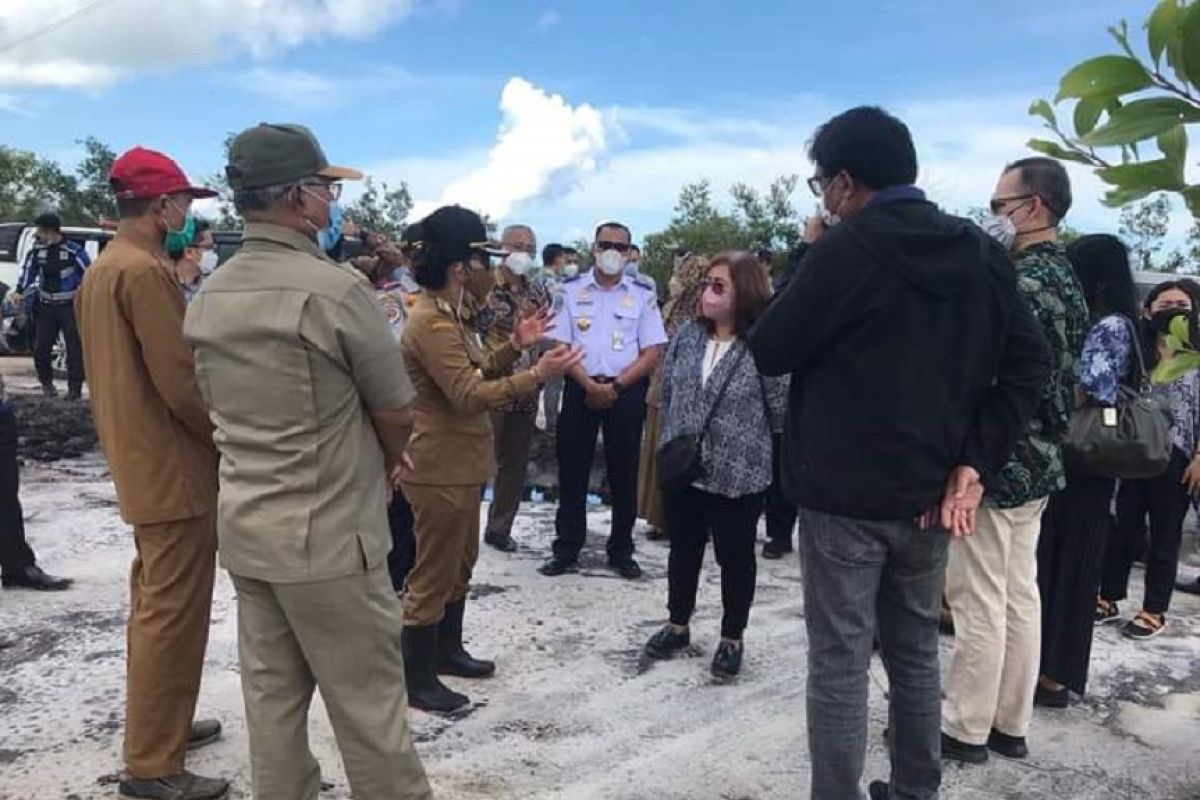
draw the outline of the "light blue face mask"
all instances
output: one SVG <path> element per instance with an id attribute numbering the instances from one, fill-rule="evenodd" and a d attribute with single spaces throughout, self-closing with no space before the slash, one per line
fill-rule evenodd
<path id="1" fill-rule="evenodd" d="M 335 251 L 342 237 L 343 210 L 337 200 L 331 200 L 328 205 L 329 213 L 329 224 L 325 227 L 318 230 L 317 235 L 318 244 L 323 252 L 328 253 Z"/>

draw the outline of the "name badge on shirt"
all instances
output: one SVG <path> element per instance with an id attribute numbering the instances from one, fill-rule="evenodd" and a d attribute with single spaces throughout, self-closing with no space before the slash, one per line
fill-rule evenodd
<path id="1" fill-rule="evenodd" d="M 1107 407 L 1103 409 L 1102 416 L 1102 424 L 1106 427 L 1116 427 L 1118 422 L 1117 408 Z"/>
<path id="2" fill-rule="evenodd" d="M 614 351 L 621 351 L 625 350 L 626 343 L 625 342 L 625 336 L 623 332 L 619 330 L 615 330 L 613 333 L 612 344 Z"/>

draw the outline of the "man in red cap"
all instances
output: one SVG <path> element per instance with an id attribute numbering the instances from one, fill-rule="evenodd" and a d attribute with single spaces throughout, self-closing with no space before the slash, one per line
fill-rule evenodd
<path id="1" fill-rule="evenodd" d="M 227 781 L 199 777 L 183 770 L 186 749 L 218 739 L 221 725 L 212 721 L 193 723 L 208 633 L 215 570 L 217 462 L 208 412 L 197 388 L 191 352 L 183 338 L 184 301 L 166 252 L 172 242 L 190 243 L 194 226 L 190 209 L 193 199 L 215 196 L 211 190 L 192 186 L 175 161 L 160 153 L 136 147 L 115 161 L 109 176 L 121 216 L 116 236 L 88 271 L 76 300 L 95 425 L 112 473 L 123 519 L 134 527 L 136 554 L 132 566 L 127 658 L 126 773 L 121 777 L 120 796 L 129 800 L 218 800 L 229 793 Z"/>

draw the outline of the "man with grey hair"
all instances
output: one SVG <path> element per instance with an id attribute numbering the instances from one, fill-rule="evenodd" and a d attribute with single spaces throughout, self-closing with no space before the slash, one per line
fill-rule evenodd
<path id="1" fill-rule="evenodd" d="M 492 413 L 497 472 L 494 481 L 493 500 L 489 509 L 484 539 L 487 544 L 503 552 L 511 552 L 517 549 L 511 533 L 523 494 L 531 448 L 536 426 L 538 393 L 517 399 L 504 410 Z M 513 224 L 502 230 L 501 246 L 508 253 L 498 271 L 496 283 L 478 317 L 478 329 L 488 350 L 501 348 L 508 342 L 521 316 L 548 311 L 553 300 L 545 283 L 533 279 L 532 275 L 537 247 L 536 235 L 528 225 Z M 509 370 L 509 374 L 531 367 L 537 353 L 525 353 Z"/>
<path id="2" fill-rule="evenodd" d="M 258 800 L 317 799 L 321 772 L 308 747 L 308 711 L 314 689 L 319 688 L 338 742 L 353 796 L 381 800 L 425 800 L 431 792 L 410 736 L 401 648 L 402 611 L 385 567 L 390 541 L 386 512 L 390 482 L 394 484 L 411 429 L 413 391 L 397 344 L 367 282 L 327 258 L 340 233 L 339 180 L 361 178 L 359 172 L 330 165 L 314 136 L 302 126 L 262 124 L 238 134 L 230 146 L 227 173 L 237 208 L 247 222 L 241 251 L 206 283 L 186 314 L 185 335 L 194 350 L 199 387 L 211 408 L 220 460 L 219 544 L 221 564 L 230 572 L 238 597 L 240 663 L 250 745 L 254 797 Z"/>

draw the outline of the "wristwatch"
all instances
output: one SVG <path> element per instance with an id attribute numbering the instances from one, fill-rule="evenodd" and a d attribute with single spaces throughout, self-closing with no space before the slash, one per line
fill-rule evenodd
<path id="1" fill-rule="evenodd" d="M 620 383 L 619 379 L 614 379 L 611 384 L 614 390 L 615 394 L 619 397 L 624 393 L 625 387 Z"/>

